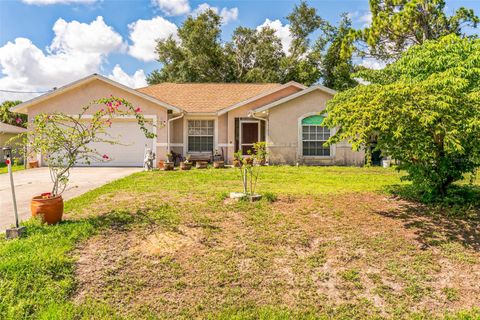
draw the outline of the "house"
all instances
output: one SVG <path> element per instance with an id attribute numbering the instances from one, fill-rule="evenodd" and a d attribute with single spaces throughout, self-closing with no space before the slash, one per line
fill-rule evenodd
<path id="1" fill-rule="evenodd" d="M 20 153 L 19 151 L 15 152 L 15 149 L 19 149 L 19 144 L 21 143 L 17 142 L 12 146 L 8 141 L 12 138 L 22 133 L 26 132 L 26 129 L 16 126 L 0 122 L 0 161 L 3 161 L 3 156 L 4 158 L 3 152 L 1 149 L 8 144 L 9 144 L 9 146 L 14 148 L 14 155 L 19 155 Z"/>
<path id="2" fill-rule="evenodd" d="M 141 108 L 146 119 L 156 127 L 156 138 L 148 141 L 133 119 L 119 118 L 112 125 L 110 134 L 119 137 L 122 145 L 96 145 L 97 150 L 108 155 L 112 160 L 106 163 L 98 163 L 94 165 L 123 166 L 142 166 L 145 148 L 151 148 L 157 152 L 157 159 L 165 159 L 168 150 L 185 155 L 189 154 L 199 158 L 210 156 L 216 148 L 224 157 L 227 163 L 231 163 L 235 151 L 240 150 L 246 155 L 256 141 L 267 141 L 270 164 L 364 165 L 364 152 L 353 152 L 349 144 L 343 143 L 324 148 L 323 144 L 334 132 L 321 125 L 323 118 L 318 114 L 326 108 L 326 103 L 336 92 L 321 85 L 315 85 L 308 88 L 296 82 L 259 84 L 235 83 L 163 83 L 134 90 L 102 76 L 94 74 L 14 107 L 12 111 L 28 114 L 30 119 L 38 114 L 57 111 L 69 114 L 78 114 L 82 106 L 93 100 L 111 95 L 121 97 Z"/>

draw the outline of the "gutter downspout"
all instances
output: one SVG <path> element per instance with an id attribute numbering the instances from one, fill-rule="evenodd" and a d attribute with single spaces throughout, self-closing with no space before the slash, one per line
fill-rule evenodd
<path id="1" fill-rule="evenodd" d="M 267 118 L 262 118 L 255 116 L 253 111 L 250 111 L 247 116 L 261 121 L 265 121 L 265 138 L 266 148 L 268 151 L 269 133 L 269 129 L 268 112 L 267 114 Z M 266 163 L 268 166 L 269 161 L 268 156 L 269 153 L 267 151 L 267 156 Z"/>
<path id="2" fill-rule="evenodd" d="M 167 153 L 171 152 L 170 151 L 170 123 L 175 120 L 180 119 L 184 117 L 184 113 L 182 112 L 180 116 L 169 119 L 168 118 L 167 125 Z"/>

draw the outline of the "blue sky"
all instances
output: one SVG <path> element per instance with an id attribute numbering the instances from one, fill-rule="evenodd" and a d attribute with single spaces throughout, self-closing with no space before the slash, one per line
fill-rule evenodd
<path id="1" fill-rule="evenodd" d="M 145 85 L 145 75 L 160 66 L 154 60 L 153 49 L 154 37 L 164 37 L 175 33 L 175 29 L 186 17 L 208 6 L 214 8 L 227 20 L 223 27 L 223 40 L 228 40 L 233 30 L 240 25 L 252 27 L 268 24 L 278 30 L 278 35 L 283 39 L 284 46 L 288 46 L 288 27 L 285 17 L 299 1 L 265 1 L 244 0 L 240 1 L 226 0 L 220 1 L 152 0 L 0 0 L 0 88 L 16 91 L 41 91 L 51 89 L 92 73 L 97 72 L 133 87 Z M 351 14 L 355 27 L 360 27 L 368 23 L 368 0 L 319 0 L 307 2 L 315 7 L 323 18 L 335 23 L 343 11 Z M 447 2 L 449 14 L 461 6 L 470 7 L 480 14 L 480 0 L 451 0 Z M 9 98 L 27 99 L 35 94 L 11 94 L 0 91 L 0 101 Z"/>

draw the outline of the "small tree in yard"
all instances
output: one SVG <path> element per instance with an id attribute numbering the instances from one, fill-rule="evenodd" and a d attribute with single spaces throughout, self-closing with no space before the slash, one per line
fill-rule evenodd
<path id="1" fill-rule="evenodd" d="M 245 196 L 250 197 L 250 198 L 256 196 L 256 191 L 257 183 L 260 171 L 260 166 L 264 164 L 267 155 L 265 142 L 256 142 L 253 147 L 253 152 L 249 151 L 250 158 L 244 158 L 240 152 L 236 154 L 241 163 L 240 171 L 243 185 L 243 189 Z"/>
<path id="2" fill-rule="evenodd" d="M 108 154 L 101 154 L 93 147 L 91 143 L 100 143 L 119 144 L 118 139 L 108 134 L 107 130 L 112 124 L 113 118 L 125 116 L 135 116 L 137 122 L 147 138 L 152 138 L 156 135 L 146 128 L 145 121 L 140 109 L 135 107 L 124 99 L 113 97 L 96 100 L 83 107 L 81 113 L 73 116 L 58 112 L 47 114 L 38 114 L 28 126 L 28 132 L 23 136 L 24 142 L 28 147 L 29 153 L 45 155 L 45 161 L 49 168 L 53 185 L 51 192 L 52 197 L 59 195 L 64 191 L 69 180 L 69 175 L 71 167 L 78 163 L 89 164 L 93 161 L 110 161 Z M 86 119 L 86 115 L 93 106 L 99 109 Z"/>
<path id="3" fill-rule="evenodd" d="M 355 76 L 365 79 L 370 83 L 339 93 L 328 104 L 325 124 L 330 127 L 337 127 L 339 131 L 329 140 L 330 144 L 347 139 L 356 150 L 368 147 L 372 137 L 377 137 L 377 146 L 383 153 L 400 161 L 399 169 L 405 169 L 408 173 L 407 179 L 411 180 L 425 192 L 433 196 L 445 196 L 450 185 L 454 182 L 463 178 L 464 173 L 473 172 L 480 166 L 480 40 L 463 39 L 452 35 L 436 41 L 427 41 L 422 45 L 413 47 L 403 54 L 402 58 L 382 70 L 361 72 Z"/>

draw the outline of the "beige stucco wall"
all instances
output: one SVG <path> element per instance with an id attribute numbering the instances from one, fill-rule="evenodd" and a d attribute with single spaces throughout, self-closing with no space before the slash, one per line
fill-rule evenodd
<path id="1" fill-rule="evenodd" d="M 305 157 L 301 156 L 299 146 L 299 121 L 306 116 L 316 114 L 324 110 L 327 102 L 333 96 L 320 90 L 314 90 L 304 95 L 286 102 L 270 109 L 268 114 L 269 124 L 269 133 L 267 138 L 269 157 L 269 162 L 273 164 L 287 163 L 292 164 L 298 163 L 303 164 L 330 165 L 363 165 L 364 161 L 364 152 L 353 152 L 349 144 L 344 142 L 331 147 L 331 157 L 326 158 L 322 157 Z"/>
<path id="2" fill-rule="evenodd" d="M 30 119 L 39 113 L 62 112 L 68 114 L 78 114 L 83 106 L 94 100 L 112 95 L 118 97 L 124 98 L 136 107 L 140 107 L 142 114 L 146 117 L 155 117 L 157 128 L 156 147 L 157 159 L 166 159 L 166 150 L 167 132 L 166 127 L 167 113 L 166 109 L 152 102 L 137 96 L 119 88 L 102 81 L 96 79 L 92 81 L 50 98 L 30 107 L 27 112 Z M 87 114 L 93 113 L 99 108 L 95 105 Z"/>

